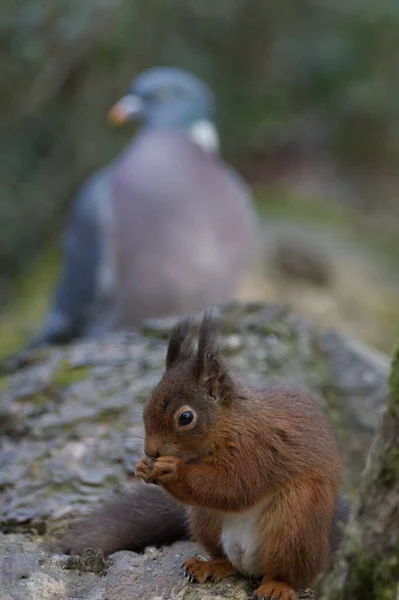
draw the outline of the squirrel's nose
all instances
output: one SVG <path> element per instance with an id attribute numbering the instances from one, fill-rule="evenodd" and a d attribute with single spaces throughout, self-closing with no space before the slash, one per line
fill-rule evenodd
<path id="1" fill-rule="evenodd" d="M 155 460 L 161 456 L 162 442 L 157 436 L 147 436 L 144 445 L 144 451 L 147 456 L 151 459 Z"/>
<path id="2" fill-rule="evenodd" d="M 155 460 L 160 457 L 160 453 L 156 451 L 151 452 L 147 451 L 145 451 L 146 456 L 154 460 Z"/>

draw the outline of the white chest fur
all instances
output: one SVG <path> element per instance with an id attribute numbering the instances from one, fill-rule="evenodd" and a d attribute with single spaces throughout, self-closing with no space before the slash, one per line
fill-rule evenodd
<path id="1" fill-rule="evenodd" d="M 222 532 L 221 539 L 224 551 L 231 562 L 238 570 L 244 574 L 251 576 L 262 576 L 262 572 L 261 559 L 259 545 L 259 522 L 266 505 L 263 504 L 248 511 L 241 513 L 228 514 L 223 517 Z"/>

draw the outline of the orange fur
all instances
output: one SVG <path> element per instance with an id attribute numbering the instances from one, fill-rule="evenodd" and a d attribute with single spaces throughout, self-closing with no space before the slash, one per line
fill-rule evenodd
<path id="1" fill-rule="evenodd" d="M 317 403 L 307 392 L 283 387 L 273 387 L 257 390 L 247 388 L 236 380 L 225 365 L 215 345 L 213 322 L 206 316 L 201 326 L 198 351 L 193 349 L 187 322 L 183 322 L 173 333 L 168 351 L 166 371 L 145 408 L 144 419 L 146 433 L 145 448 L 148 455 L 137 464 L 136 474 L 146 481 L 158 483 L 177 500 L 187 505 L 193 535 L 210 554 L 213 561 L 206 563 L 193 559 L 186 562 L 187 571 L 193 580 L 202 581 L 209 577 L 226 576 L 239 569 L 251 576 L 263 576 L 262 585 L 255 591 L 254 598 L 279 598 L 289 600 L 295 598 L 294 589 L 309 586 L 326 566 L 330 550 L 330 537 L 334 523 L 340 473 L 340 457 L 332 429 Z M 189 427 L 180 426 L 178 419 L 182 406 L 190 411 L 193 419 Z"/>

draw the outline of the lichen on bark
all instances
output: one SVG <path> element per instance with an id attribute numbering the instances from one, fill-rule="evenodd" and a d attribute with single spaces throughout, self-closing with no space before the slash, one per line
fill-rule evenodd
<path id="1" fill-rule="evenodd" d="M 335 565 L 319 586 L 318 597 L 324 600 L 396 600 L 399 596 L 399 415 L 399 342 L 393 356 L 386 409 L 382 417 L 380 428 L 372 447 L 363 475 L 358 504 L 353 510 L 353 515 L 347 530 L 346 542 L 337 558 Z"/>

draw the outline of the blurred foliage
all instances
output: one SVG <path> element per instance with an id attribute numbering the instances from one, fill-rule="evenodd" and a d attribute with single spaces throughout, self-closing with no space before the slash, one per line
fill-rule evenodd
<path id="1" fill-rule="evenodd" d="M 341 238 L 354 243 L 360 242 L 364 247 L 369 249 L 377 261 L 384 265 L 393 280 L 396 280 L 397 272 L 397 266 L 399 262 L 399 238 L 396 227 L 390 229 L 375 226 L 375 219 L 347 205 L 324 202 L 319 198 L 313 197 L 309 194 L 305 196 L 298 193 L 293 196 L 277 186 L 268 189 L 267 200 L 262 189 L 255 186 L 254 191 L 257 198 L 259 214 L 267 220 L 274 217 L 287 223 L 292 222 L 298 226 L 307 224 L 322 228 L 326 228 Z"/>
<path id="2" fill-rule="evenodd" d="M 15 291 L 26 294 L 17 277 L 27 270 L 29 286 L 41 287 L 35 260 L 45 240 L 56 237 L 70 199 L 85 176 L 117 154 L 132 133 L 132 129 L 114 131 L 106 122 L 107 109 L 125 90 L 136 73 L 157 64 L 175 64 L 203 76 L 214 89 L 219 101 L 219 119 L 224 155 L 237 164 L 252 152 L 270 152 L 293 139 L 293 144 L 317 156 L 325 152 L 346 169 L 357 167 L 373 178 L 373 165 L 387 171 L 396 164 L 399 153 L 399 104 L 398 100 L 399 30 L 399 2 L 395 0 L 285 0 L 276 3 L 259 0 L 106 0 L 0 0 L 0 241 L 0 306 L 10 299 Z M 32 300 L 30 292 L 22 303 L 26 308 Z M 391 244 L 387 237 L 381 244 Z M 8 330 L 12 336 L 11 320 Z"/>
<path id="3" fill-rule="evenodd" d="M 328 145 L 348 161 L 390 161 L 398 156 L 399 113 L 397 72 L 399 55 L 399 3 L 395 0 L 315 0 L 268 2 L 260 0 L 179 0 L 87 0 L 83 3 L 75 0 L 1 0 L 0 49 L 0 127 L 1 184 L 0 227 L 0 266 L 3 272 L 15 273 L 39 246 L 41 238 L 77 185 L 88 172 L 114 155 L 127 137 L 109 130 L 104 121 L 107 107 L 123 91 L 136 72 L 156 64 L 177 64 L 200 74 L 214 87 L 220 102 L 219 118 L 226 153 L 232 156 L 255 147 L 262 147 L 288 132 L 297 120 L 313 114 L 313 132 L 322 131 Z"/>
<path id="4" fill-rule="evenodd" d="M 58 244 L 50 243 L 39 253 L 36 259 L 31 262 L 29 272 L 22 275 L 15 280 L 15 292 L 12 299 L 3 309 L 0 315 L 0 359 L 17 350 L 32 336 L 44 318 L 49 306 L 54 289 L 54 284 L 59 273 L 60 255 Z"/>

